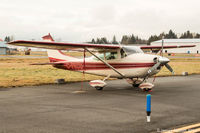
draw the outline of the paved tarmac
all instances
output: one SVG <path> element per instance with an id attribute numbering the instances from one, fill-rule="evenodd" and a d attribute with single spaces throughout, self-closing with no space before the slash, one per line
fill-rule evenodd
<path id="1" fill-rule="evenodd" d="M 134 88 L 123 80 L 108 81 L 108 86 L 102 91 L 97 91 L 89 86 L 87 82 L 83 83 L 72 83 L 61 85 L 48 85 L 28 87 L 10 88 L 0 88 L 0 133 L 113 133 L 111 132 L 120 133 L 138 133 L 155 132 L 182 125 L 200 122 L 200 75 L 194 75 L 192 76 L 162 77 L 156 79 L 155 87 L 152 93 L 152 116 L 151 123 L 146 123 L 146 114 L 145 109 L 146 93 Z M 83 85 L 85 92 L 83 93 L 77 93 Z"/>

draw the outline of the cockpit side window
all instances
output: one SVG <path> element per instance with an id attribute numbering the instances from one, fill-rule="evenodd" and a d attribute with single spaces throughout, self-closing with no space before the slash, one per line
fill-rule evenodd
<path id="1" fill-rule="evenodd" d="M 118 59 L 117 58 L 117 52 L 107 52 L 106 55 L 106 60 Z"/>
<path id="2" fill-rule="evenodd" d="M 117 59 L 117 52 L 106 52 L 105 54 L 105 58 L 106 60 L 110 60 Z M 100 54 L 97 55 L 97 56 L 102 59 L 104 59 L 104 53 Z M 95 57 L 92 57 L 96 60 L 99 60 Z"/>

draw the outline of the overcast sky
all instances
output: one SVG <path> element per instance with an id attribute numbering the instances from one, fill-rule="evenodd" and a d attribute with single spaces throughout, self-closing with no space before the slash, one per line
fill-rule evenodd
<path id="1" fill-rule="evenodd" d="M 50 32 L 55 38 L 62 38 L 63 41 L 82 42 L 91 40 L 93 38 L 106 36 L 110 40 L 114 34 L 116 35 L 118 40 L 121 40 L 121 36 L 125 34 L 131 34 L 133 33 L 141 37 L 146 38 L 153 34 L 158 34 L 162 32 L 166 32 L 171 29 L 178 33 L 180 33 L 189 30 L 193 32 L 200 32 L 200 0 L 0 0 L 0 38 L 3 38 L 7 35 L 14 35 L 16 39 L 40 39 L 40 37 Z"/>

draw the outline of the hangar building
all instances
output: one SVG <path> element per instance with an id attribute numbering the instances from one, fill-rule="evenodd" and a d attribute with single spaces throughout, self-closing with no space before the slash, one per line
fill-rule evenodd
<path id="1" fill-rule="evenodd" d="M 196 47 L 186 48 L 170 49 L 166 49 L 167 51 L 167 53 L 200 53 L 200 39 L 163 39 L 164 41 L 164 45 L 196 45 Z M 157 40 L 159 41 L 155 41 L 151 43 L 151 46 L 161 46 L 162 44 L 162 40 Z M 166 50 L 162 51 L 165 52 L 165 51 Z"/>
<path id="2" fill-rule="evenodd" d="M 0 41 L 0 55 L 6 55 L 8 50 L 7 46 L 4 42 Z"/>

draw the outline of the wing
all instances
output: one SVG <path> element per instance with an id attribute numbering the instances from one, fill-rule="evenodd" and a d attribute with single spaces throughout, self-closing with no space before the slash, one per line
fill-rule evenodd
<path id="1" fill-rule="evenodd" d="M 166 46 L 167 45 L 163 46 L 163 49 L 168 49 L 181 48 L 194 47 L 197 45 L 174 45 L 168 46 L 170 45 Z M 143 50 L 152 50 L 157 51 L 158 49 L 158 51 L 162 49 L 162 46 L 141 46 L 140 48 Z"/>
<path id="2" fill-rule="evenodd" d="M 76 43 L 68 43 L 54 42 L 38 41 L 28 41 L 22 40 L 18 40 L 16 41 L 10 42 L 7 44 L 18 46 L 34 47 L 41 48 L 49 49 L 64 50 L 71 50 L 75 49 L 74 50 L 82 48 L 83 48 L 95 49 L 99 51 L 114 50 L 119 49 L 122 47 L 119 45 L 103 44 L 92 44 Z"/>

